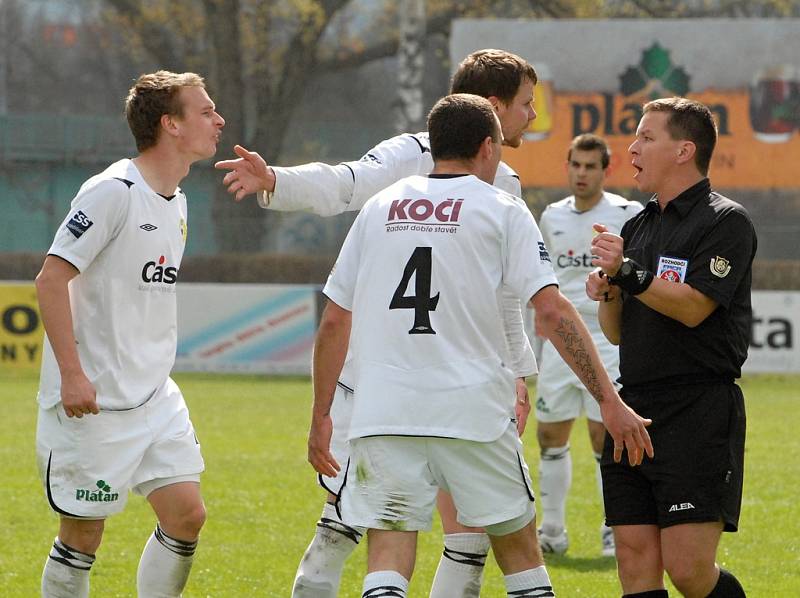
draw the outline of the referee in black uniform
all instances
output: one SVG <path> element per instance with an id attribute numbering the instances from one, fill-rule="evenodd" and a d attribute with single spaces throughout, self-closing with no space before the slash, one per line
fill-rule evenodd
<path id="1" fill-rule="evenodd" d="M 600 303 L 599 318 L 607 338 L 620 346 L 622 397 L 637 413 L 654 421 L 649 429 L 656 455 L 637 468 L 614 462 L 613 456 L 623 451 L 607 436 L 601 464 L 607 522 L 615 531 L 618 572 L 625 597 L 666 598 L 663 576 L 665 569 L 677 589 L 689 598 L 746 596 L 738 580 L 715 563 L 721 531 L 736 531 L 741 506 L 745 433 L 745 412 L 742 392 L 735 382 L 747 354 L 751 309 L 751 268 L 756 249 L 756 234 L 747 212 L 738 204 L 712 190 L 707 173 L 718 133 L 710 110 L 703 104 L 680 98 L 654 100 L 645 105 L 634 143 L 629 147 L 639 189 L 656 194 L 643 211 L 626 223 L 618 237 L 599 224 L 593 244 L 594 265 L 600 268 L 587 279 L 587 294 Z"/>

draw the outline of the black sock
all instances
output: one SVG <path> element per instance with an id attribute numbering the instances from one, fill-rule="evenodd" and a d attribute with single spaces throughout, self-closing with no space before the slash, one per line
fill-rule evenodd
<path id="1" fill-rule="evenodd" d="M 720 573 L 718 581 L 713 590 L 709 593 L 707 598 L 747 598 L 744 590 L 736 577 L 724 569 L 720 568 Z"/>
<path id="2" fill-rule="evenodd" d="M 661 589 L 657 590 L 653 590 L 642 592 L 635 593 L 631 594 L 626 594 L 621 598 L 668 598 L 668 593 L 666 589 Z"/>

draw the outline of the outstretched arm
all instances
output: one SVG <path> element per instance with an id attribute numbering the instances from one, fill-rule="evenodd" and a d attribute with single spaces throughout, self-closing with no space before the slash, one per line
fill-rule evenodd
<path id="1" fill-rule="evenodd" d="M 215 162 L 215 168 L 230 171 L 223 177 L 223 183 L 227 188 L 228 192 L 232 194 L 237 202 L 242 200 L 247 195 L 264 191 L 271 193 L 275 188 L 275 176 L 274 171 L 263 159 L 258 153 L 249 151 L 240 145 L 234 145 L 234 151 L 239 158 Z"/>
<path id="2" fill-rule="evenodd" d="M 260 207 L 281 211 L 306 211 L 322 216 L 331 216 L 347 211 L 360 210 L 370 197 L 404 177 L 429 172 L 432 166 L 425 136 L 402 134 L 384 141 L 373 148 L 360 160 L 331 165 L 315 162 L 292 167 L 270 167 L 259 155 L 240 146 L 234 147 L 239 159 L 217 162 L 216 168 L 229 171 L 223 181 L 237 201 L 251 193 L 256 193 Z"/>

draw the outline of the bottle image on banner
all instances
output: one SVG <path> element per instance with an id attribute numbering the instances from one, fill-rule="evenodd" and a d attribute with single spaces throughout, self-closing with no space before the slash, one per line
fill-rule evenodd
<path id="1" fill-rule="evenodd" d="M 781 65 L 764 68 L 757 73 L 750 88 L 750 120 L 755 137 L 761 141 L 769 143 L 781 143 L 789 140 L 794 130 L 800 128 L 798 120 L 798 105 L 800 94 L 800 82 L 797 75 L 797 69 L 788 65 Z"/>
<path id="2" fill-rule="evenodd" d="M 534 102 L 533 107 L 537 114 L 536 118 L 529 126 L 524 135 L 524 139 L 533 141 L 545 139 L 549 135 L 553 127 L 554 111 L 554 93 L 551 73 L 549 67 L 545 64 L 536 64 L 535 67 L 538 81 L 534 88 Z"/>

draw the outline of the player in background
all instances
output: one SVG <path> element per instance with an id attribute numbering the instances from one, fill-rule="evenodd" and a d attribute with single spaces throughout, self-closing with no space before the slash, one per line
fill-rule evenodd
<path id="1" fill-rule="evenodd" d="M 403 134 L 384 141 L 368 152 L 361 160 L 333 165 L 314 163 L 288 168 L 268 166 L 258 154 L 238 146 L 234 149 L 241 158 L 217 163 L 216 167 L 229 170 L 223 181 L 238 201 L 255 192 L 261 207 L 285 211 L 306 210 L 322 216 L 338 214 L 347 210 L 359 210 L 370 197 L 403 177 L 429 173 L 433 167 L 428 132 Z M 537 76 L 533 66 L 519 56 L 500 50 L 482 50 L 470 54 L 459 66 L 452 80 L 452 91 L 476 94 L 488 98 L 501 121 L 504 145 L 519 147 L 524 132 L 536 115 L 532 103 Z M 329 493 L 313 539 L 300 562 L 293 592 L 293 598 L 326 598 L 336 596 L 344 561 L 359 541 L 363 531 L 343 524 L 335 507 L 343 480 L 342 473 L 332 477 L 320 476 L 319 482 Z M 472 529 L 458 524 L 452 502 L 443 492 L 438 503 L 444 530 L 444 548 L 430 594 L 432 598 L 473 597 L 479 596 L 484 564 L 489 548 L 489 538 L 481 529 Z M 537 373 L 536 361 L 524 330 L 520 300 L 507 291 L 503 291 L 503 330 L 510 349 L 511 368 L 516 378 L 518 431 L 522 435 L 530 407 L 524 378 Z M 339 381 L 332 414 L 335 427 L 333 449 L 340 462 L 346 463 L 348 454 L 346 438 L 352 402 L 353 382 L 349 366 L 345 366 Z M 516 197 L 521 195 L 520 179 L 509 166 L 500 162 L 493 184 Z"/>
<path id="2" fill-rule="evenodd" d="M 350 341 L 354 366 L 355 399 L 349 434 L 352 452 L 341 502 L 344 522 L 369 528 L 368 569 L 361 595 L 405 597 L 415 560 L 417 531 L 429 528 L 437 487 L 451 493 L 461 524 L 486 527 L 510 596 L 555 596 L 537 544 L 531 484 L 513 420 L 514 376 L 506 366 L 508 349 L 501 333 L 499 291 L 503 285 L 537 310 L 537 328 L 553 342 L 601 404 L 604 418 L 621 454 L 626 445 L 635 465 L 650 448 L 645 422 L 622 403 L 604 369 L 580 316 L 559 291 L 550 260 L 530 211 L 521 200 L 491 186 L 500 158 L 501 126 L 488 100 L 469 94 L 454 94 L 439 101 L 429 114 L 428 123 L 435 166 L 430 175 L 407 177 L 378 194 L 365 205 L 350 231 L 324 290 L 329 299 L 316 340 L 314 355 L 314 404 L 309 441 L 309 460 L 320 474 L 331 475 L 340 467 L 328 449 L 332 430 L 330 405 Z"/>
<path id="3" fill-rule="evenodd" d="M 198 482 L 205 465 L 181 391 L 169 376 L 177 345 L 176 283 L 187 236 L 187 198 L 178 186 L 194 162 L 214 156 L 224 122 L 207 93 L 201 76 L 160 71 L 141 76 L 130 90 L 124 109 L 139 152 L 137 158 L 120 160 L 83 183 L 55 237 L 36 281 L 39 305 L 46 332 L 38 397 L 37 458 L 48 502 L 60 518 L 60 527 L 42 573 L 43 598 L 85 598 L 89 596 L 89 573 L 102 538 L 105 518 L 123 510 L 130 490 L 147 498 L 159 520 L 142 553 L 136 578 L 139 597 L 179 597 L 186 583 L 206 513 Z"/>
<path id="4" fill-rule="evenodd" d="M 539 222 L 544 241 L 550 253 L 561 291 L 578 310 L 591 333 L 603 363 L 612 380 L 619 377 L 619 350 L 605 338 L 597 319 L 597 304 L 586 296 L 585 280 L 592 270 L 590 245 L 594 235 L 593 224 L 600 221 L 618 235 L 624 222 L 642 209 L 641 204 L 605 191 L 603 187 L 609 167 L 610 153 L 605 140 L 593 134 L 584 134 L 573 139 L 569 147 L 566 164 L 567 178 L 572 195 L 547 206 Z M 539 522 L 539 541 L 543 552 L 562 554 L 568 549 L 565 511 L 572 473 L 569 438 L 573 423 L 583 409 L 586 413 L 590 440 L 597 464 L 596 475 L 602 505 L 602 483 L 599 464 L 605 433 L 598 404 L 549 342 L 545 341 L 542 348 L 535 406 L 537 423 L 537 437 L 541 452 L 539 475 L 541 515 Z M 614 538 L 612 530 L 603 523 L 601 527 L 601 549 L 604 556 L 614 556 Z"/>

